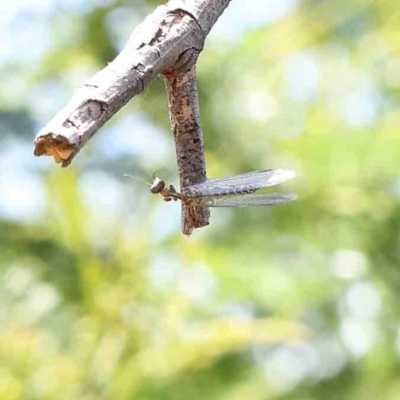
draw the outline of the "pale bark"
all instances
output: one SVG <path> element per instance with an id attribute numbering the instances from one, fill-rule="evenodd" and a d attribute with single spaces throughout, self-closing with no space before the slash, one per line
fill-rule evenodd
<path id="1" fill-rule="evenodd" d="M 68 166 L 74 157 L 94 133 L 133 97 L 141 92 L 155 76 L 177 65 L 183 65 L 192 59 L 202 51 L 205 38 L 221 14 L 229 4 L 230 0 L 170 0 L 167 4 L 156 8 L 133 32 L 126 46 L 113 62 L 86 81 L 76 92 L 68 105 L 63 109 L 40 131 L 35 140 L 34 154 L 38 156 L 45 155 L 53 156 L 56 162 L 61 163 L 63 167 Z"/>

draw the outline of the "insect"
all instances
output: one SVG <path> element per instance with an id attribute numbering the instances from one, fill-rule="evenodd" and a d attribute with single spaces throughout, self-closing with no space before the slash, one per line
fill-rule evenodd
<path id="1" fill-rule="evenodd" d="M 155 177 L 152 185 L 150 189 L 151 193 L 161 195 L 165 201 L 172 201 L 181 200 L 184 205 L 189 208 L 189 218 L 190 216 L 190 209 L 197 206 L 210 207 L 239 207 L 262 206 L 272 206 L 286 203 L 294 200 L 298 197 L 293 194 L 272 193 L 270 194 L 256 194 L 255 192 L 262 188 L 276 185 L 294 177 L 295 173 L 293 171 L 285 169 L 268 169 L 270 170 L 257 171 L 218 179 L 208 180 L 206 182 L 182 188 L 181 193 L 177 192 L 173 185 L 167 186 L 164 180 Z"/>

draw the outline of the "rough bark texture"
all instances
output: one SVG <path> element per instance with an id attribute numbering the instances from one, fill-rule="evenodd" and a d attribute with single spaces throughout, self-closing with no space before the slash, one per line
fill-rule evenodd
<path id="1" fill-rule="evenodd" d="M 142 91 L 152 78 L 174 65 L 183 65 L 195 54 L 201 52 L 205 38 L 218 18 L 229 4 L 230 0 L 170 0 L 167 4 L 156 8 L 133 32 L 127 45 L 115 60 L 84 83 L 77 91 L 69 104 L 62 110 L 40 131 L 35 140 L 35 156 L 49 155 L 54 157 L 56 162 L 61 163 L 63 167 L 67 166 L 91 136 L 109 119 L 133 97 Z"/>
<path id="2" fill-rule="evenodd" d="M 207 181 L 206 174 L 203 136 L 201 127 L 199 106 L 198 102 L 197 83 L 195 68 L 196 54 L 187 54 L 185 61 L 180 65 L 179 70 L 171 69 L 163 75 L 168 95 L 171 123 L 174 135 L 180 180 L 181 191 L 186 187 Z M 199 206 L 193 207 L 188 207 L 182 201 L 182 232 L 187 235 L 191 234 L 194 228 L 198 228 L 208 225 L 210 213 L 208 208 Z M 190 64 L 190 69 L 186 71 Z"/>

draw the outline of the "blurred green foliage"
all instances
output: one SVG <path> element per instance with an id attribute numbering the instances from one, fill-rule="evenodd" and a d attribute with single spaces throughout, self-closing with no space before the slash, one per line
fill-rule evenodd
<path id="1" fill-rule="evenodd" d="M 136 24 L 161 1 L 93 2 L 71 8 L 58 4 L 45 14 L 34 8 L 19 14 L 17 21 L 28 30 L 40 20 L 51 32 L 41 55 L 17 54 L 1 60 L 0 69 L 6 77 L 0 97 L 0 213 L 0 400 L 139 399 L 302 400 L 307 399 L 398 400 L 400 391 L 400 297 L 400 160 L 398 147 L 400 75 L 399 41 L 400 11 L 397 1 L 301 0 L 278 19 L 250 24 L 241 30 L 243 20 L 255 16 L 232 3 L 209 38 L 198 65 L 200 100 L 209 178 L 273 167 L 296 169 L 299 177 L 281 190 L 297 192 L 299 201 L 273 209 L 212 210 L 211 225 L 186 238 L 179 233 L 179 206 L 151 198 L 143 181 L 159 168 L 176 169 L 163 84 L 158 78 L 100 131 L 77 157 L 72 167 L 62 170 L 45 159 L 31 159 L 33 133 L 67 102 L 75 87 L 116 55 Z M 8 213 L 5 204 L 20 205 L 16 212 Z M 42 197 L 32 196 L 36 185 L 43 188 Z M 13 182 L 22 175 L 17 191 Z M 134 176 L 133 181 L 123 177 L 126 172 Z"/>

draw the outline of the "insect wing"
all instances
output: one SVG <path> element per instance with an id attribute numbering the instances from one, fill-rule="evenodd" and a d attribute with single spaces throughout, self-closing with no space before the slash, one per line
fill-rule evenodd
<path id="1" fill-rule="evenodd" d="M 264 187 L 273 186 L 281 183 L 295 176 L 295 172 L 287 169 L 271 169 L 267 170 L 251 172 L 239 175 L 218 179 L 209 180 L 200 184 L 190 186 L 184 189 L 183 192 L 186 196 L 191 197 L 218 196 L 248 192 L 252 192 Z"/>
<path id="2" fill-rule="evenodd" d="M 290 202 L 297 199 L 297 196 L 294 194 L 287 194 L 274 193 L 270 194 L 252 194 L 232 195 L 212 197 L 205 197 L 200 200 L 200 205 L 210 207 L 240 207 L 263 206 L 273 206 Z"/>

